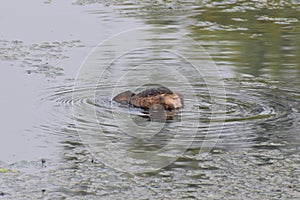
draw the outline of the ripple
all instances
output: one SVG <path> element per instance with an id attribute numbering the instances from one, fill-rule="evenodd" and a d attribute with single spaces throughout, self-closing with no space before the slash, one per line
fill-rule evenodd
<path id="1" fill-rule="evenodd" d="M 116 123 L 115 114 L 122 116 L 127 124 L 126 119 L 133 119 L 135 123 L 142 124 L 147 127 L 149 121 L 141 116 L 147 116 L 139 109 L 129 109 L 111 101 L 113 86 L 101 86 L 101 92 L 95 90 L 96 85 L 86 84 L 74 90 L 72 84 L 61 87 L 55 87 L 50 89 L 52 94 L 45 98 L 55 102 L 64 107 L 71 107 L 75 106 L 78 112 L 77 115 L 63 113 L 68 119 L 77 121 L 77 129 L 82 131 L 89 130 L 89 134 L 97 133 L 101 129 L 112 142 L 119 143 L 124 146 L 132 145 L 130 151 L 143 151 L 147 149 L 162 147 L 166 144 L 174 139 L 174 130 L 183 129 L 187 131 L 197 131 L 197 135 L 194 137 L 185 136 L 184 141 L 193 141 L 192 149 L 199 148 L 207 138 L 208 131 L 210 139 L 219 141 L 215 148 L 235 149 L 257 147 L 264 147 L 269 146 L 273 148 L 281 148 L 286 146 L 286 141 L 290 140 L 289 136 L 275 135 L 271 132 L 275 130 L 289 129 L 289 127 L 300 126 L 295 121 L 295 105 L 299 105 L 300 100 L 296 103 L 294 97 L 299 95 L 299 91 L 293 91 L 289 92 L 287 88 L 282 88 L 278 82 L 273 82 L 264 78 L 241 78 L 237 79 L 226 79 L 226 100 L 224 105 L 215 100 L 213 101 L 204 84 L 197 84 L 193 86 L 196 94 L 194 94 L 199 100 L 199 104 L 188 98 L 185 98 L 185 103 L 189 109 L 183 109 L 180 116 L 187 121 L 194 120 L 199 116 L 199 126 L 190 128 L 188 123 L 184 124 L 179 121 L 174 121 L 163 127 L 159 135 L 151 139 L 144 139 L 138 140 L 138 146 L 136 140 L 132 140 L 131 134 L 127 135 L 123 135 L 120 124 Z M 219 106 L 216 112 L 212 114 L 212 106 Z M 225 122 L 219 117 L 225 114 L 226 115 Z M 284 137 L 284 140 L 278 141 L 276 137 Z M 184 85 L 183 88 L 178 88 L 179 92 L 184 91 Z M 159 146 L 157 141 L 161 141 Z M 217 99 L 222 97 L 214 97 Z"/>

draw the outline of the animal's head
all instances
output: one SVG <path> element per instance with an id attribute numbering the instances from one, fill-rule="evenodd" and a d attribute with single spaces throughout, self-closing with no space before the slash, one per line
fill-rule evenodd
<path id="1" fill-rule="evenodd" d="M 179 109 L 183 107 L 183 100 L 181 96 L 181 95 L 175 93 L 173 94 L 168 94 L 164 96 L 164 103 L 167 109 Z"/>

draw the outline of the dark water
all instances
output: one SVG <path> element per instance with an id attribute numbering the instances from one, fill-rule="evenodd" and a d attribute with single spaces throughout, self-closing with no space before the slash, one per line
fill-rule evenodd
<path id="1" fill-rule="evenodd" d="M 2 121 L 0 147 L 0 199 L 190 199 L 300 199 L 299 175 L 300 85 L 300 13 L 300 3 L 296 1 L 216 1 L 86 1 L 46 2 L 33 1 L 5 3 L 0 9 L 0 22 L 2 29 L 0 33 L 1 94 L 1 117 Z M 156 85 L 164 85 L 184 96 L 185 107 L 174 118 L 165 123 L 150 120 L 138 109 L 121 106 L 111 100 L 114 95 L 126 90 L 138 91 Z"/>

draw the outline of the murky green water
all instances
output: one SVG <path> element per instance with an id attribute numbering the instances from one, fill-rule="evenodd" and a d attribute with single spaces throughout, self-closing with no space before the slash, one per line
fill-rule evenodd
<path id="1" fill-rule="evenodd" d="M 0 184 L 0 199 L 208 199 L 300 199 L 299 175 L 300 83 L 300 13 L 300 4 L 296 1 L 213 1 L 78 1 L 59 2 L 53 1 L 38 2 L 32 1 L 3 3 L 0 9 L 0 33 L 1 97 Z M 185 106 L 176 118 L 166 123 L 148 121 L 139 109 L 122 107 L 111 101 L 112 96 L 124 90 L 138 90 L 158 84 L 167 86 L 184 96 Z"/>

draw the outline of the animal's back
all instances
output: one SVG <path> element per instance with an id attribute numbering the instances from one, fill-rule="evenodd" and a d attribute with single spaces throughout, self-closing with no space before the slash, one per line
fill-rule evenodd
<path id="1" fill-rule="evenodd" d="M 141 97 L 145 97 L 156 96 L 162 94 L 173 94 L 173 92 L 169 89 L 165 87 L 159 87 L 157 88 L 150 88 L 143 91 L 135 95 L 136 96 Z"/>

